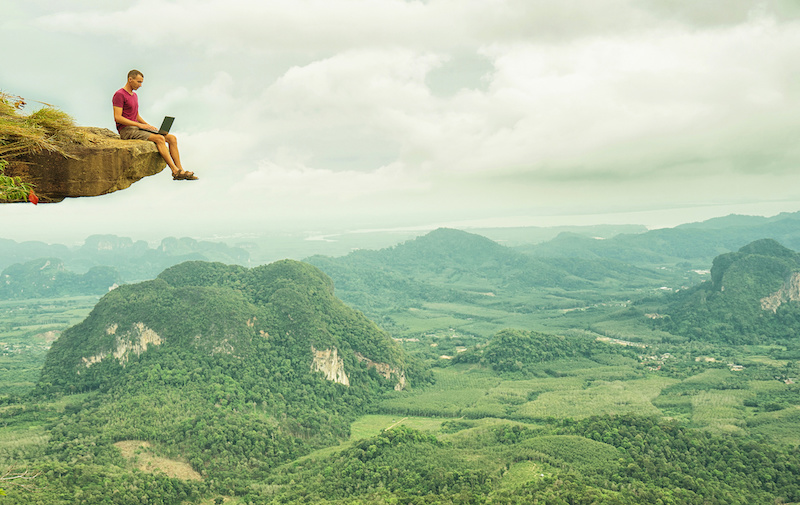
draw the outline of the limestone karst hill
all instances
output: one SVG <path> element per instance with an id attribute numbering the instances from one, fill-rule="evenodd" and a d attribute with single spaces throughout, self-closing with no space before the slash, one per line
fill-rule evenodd
<path id="1" fill-rule="evenodd" d="M 187 462 L 203 479 L 234 493 L 241 482 L 262 479 L 277 465 L 348 438 L 351 423 L 380 393 L 406 388 L 425 371 L 415 372 L 400 347 L 373 323 L 335 298 L 332 281 L 312 265 L 287 260 L 251 269 L 218 263 L 186 262 L 166 270 L 156 280 L 122 286 L 103 297 L 85 321 L 65 331 L 49 351 L 38 386 L 38 394 L 49 398 L 76 393 L 88 393 L 80 408 L 52 430 L 48 446 L 66 462 L 74 457 L 104 459 L 117 457 L 114 442 L 146 443 L 155 454 Z"/>
<path id="2" fill-rule="evenodd" d="M 711 279 L 695 287 L 676 294 L 654 322 L 665 327 L 668 331 L 694 339 L 737 344 L 769 343 L 773 344 L 796 339 L 800 325 L 800 255 L 771 239 L 761 239 L 744 246 L 737 251 L 720 255 L 714 259 L 711 271 Z"/>
<path id="3" fill-rule="evenodd" d="M 42 375 L 41 386 L 45 391 L 88 390 L 117 384 L 129 370 L 158 363 L 160 355 L 174 353 L 192 361 L 194 356 L 240 360 L 245 368 L 255 361 L 266 367 L 265 373 L 272 376 L 283 374 L 317 380 L 328 379 L 347 385 L 370 383 L 368 371 L 373 368 L 387 381 L 401 389 L 406 383 L 403 352 L 390 337 L 360 313 L 349 308 L 333 295 L 333 282 L 314 266 L 290 260 L 250 269 L 218 263 L 188 262 L 167 269 L 154 280 L 120 287 L 104 296 L 86 320 L 64 332 L 50 350 Z"/>

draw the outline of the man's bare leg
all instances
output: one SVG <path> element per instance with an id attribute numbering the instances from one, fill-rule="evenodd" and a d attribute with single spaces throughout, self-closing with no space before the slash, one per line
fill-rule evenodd
<path id="1" fill-rule="evenodd" d="M 158 134 L 152 134 L 149 138 L 150 141 L 154 142 L 158 151 L 171 170 L 173 175 L 174 176 L 181 172 L 180 168 L 175 164 L 172 158 L 167 145 L 163 136 Z"/>
<path id="2" fill-rule="evenodd" d="M 193 173 L 184 171 L 180 163 L 180 159 L 177 144 L 177 140 L 174 135 L 168 134 L 166 137 L 159 134 L 153 134 L 148 139 L 156 144 L 157 149 L 171 170 L 173 177 L 179 174 L 184 174 L 193 175 Z"/>
<path id="3" fill-rule="evenodd" d="M 169 147 L 169 152 L 172 159 L 174 163 L 182 173 L 193 174 L 193 172 L 186 172 L 183 168 L 181 164 L 179 152 L 177 143 L 177 139 L 173 134 L 166 134 L 165 139 Z"/>

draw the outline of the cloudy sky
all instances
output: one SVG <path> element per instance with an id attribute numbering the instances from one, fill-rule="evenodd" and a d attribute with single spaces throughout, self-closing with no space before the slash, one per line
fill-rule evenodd
<path id="1" fill-rule="evenodd" d="M 664 226 L 734 213 L 769 215 L 800 210 L 800 57 L 800 4 L 795 0 L 563 0 L 164 0 L 116 1 L 27 0 L 5 3 L 0 21 L 0 47 L 5 48 L 0 90 L 58 106 L 84 125 L 114 128 L 110 96 L 125 84 L 127 71 L 137 67 L 146 77 L 139 93 L 142 117 L 156 125 L 164 115 L 173 115 L 185 167 L 202 177 L 198 182 L 172 182 L 168 170 L 115 194 L 48 205 L 8 205 L 0 207 L 1 237 L 53 241 L 63 236 L 112 233 L 146 239 L 171 235 L 206 236 L 282 230 L 318 231 L 430 226 L 583 224 L 613 222 Z"/>

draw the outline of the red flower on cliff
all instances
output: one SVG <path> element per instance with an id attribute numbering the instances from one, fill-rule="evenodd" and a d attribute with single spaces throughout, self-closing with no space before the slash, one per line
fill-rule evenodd
<path id="1" fill-rule="evenodd" d="M 28 196 L 28 200 L 35 205 L 38 205 L 39 199 L 37 195 L 31 190 Z"/>

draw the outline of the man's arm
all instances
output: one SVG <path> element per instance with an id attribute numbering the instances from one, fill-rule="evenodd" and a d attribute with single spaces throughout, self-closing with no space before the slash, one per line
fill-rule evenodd
<path id="1" fill-rule="evenodd" d="M 122 116 L 122 107 L 113 106 L 114 115 L 114 119 L 117 123 L 122 124 L 128 126 L 133 126 L 146 129 L 155 129 L 145 121 L 139 114 L 137 118 L 138 121 L 133 121 Z"/>
<path id="2" fill-rule="evenodd" d="M 144 120 L 141 116 L 137 114 L 137 120 L 140 124 L 145 125 L 146 129 L 156 130 L 155 129 L 155 128 Z"/>

